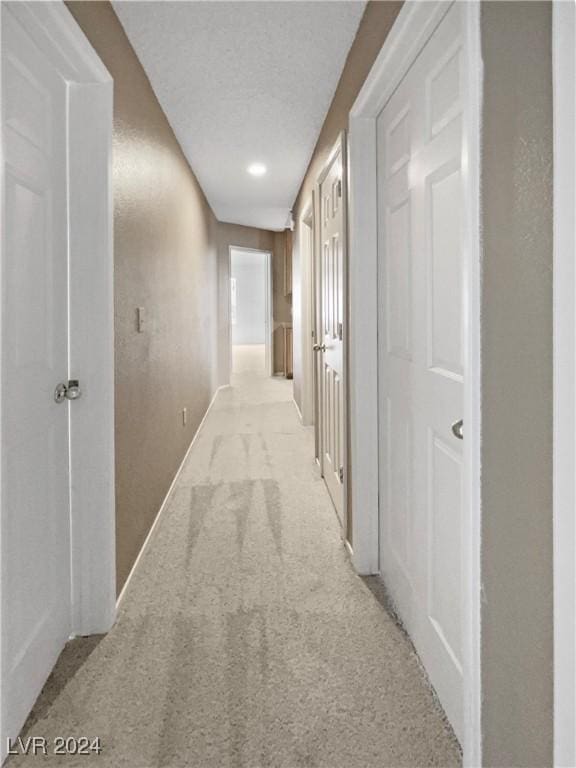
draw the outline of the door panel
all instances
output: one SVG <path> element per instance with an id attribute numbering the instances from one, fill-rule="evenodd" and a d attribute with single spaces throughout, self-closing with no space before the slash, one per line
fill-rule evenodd
<path id="1" fill-rule="evenodd" d="M 343 186 L 343 150 L 341 145 L 338 152 L 334 153 L 319 185 L 321 262 L 319 279 L 321 287 L 321 329 L 320 342 L 325 349 L 318 351 L 319 361 L 321 396 L 321 467 L 324 478 L 341 523 L 345 528 L 343 488 L 344 456 L 344 414 L 343 385 L 344 375 L 343 352 L 344 314 L 344 252 L 345 248 Z"/>
<path id="2" fill-rule="evenodd" d="M 452 160 L 432 175 L 427 185 L 427 201 L 429 206 L 430 236 L 430 272 L 428 305 L 430 309 L 429 324 L 430 331 L 429 346 L 429 366 L 437 372 L 461 379 L 463 374 L 462 334 L 454 333 L 454 329 L 462 329 L 462 309 L 461 302 L 453 300 L 455 296 L 462 296 L 462 261 L 459 207 L 454 208 L 453 203 L 461 193 L 460 169 L 458 161 Z"/>
<path id="3" fill-rule="evenodd" d="M 70 633 L 70 589 L 68 403 L 55 404 L 53 395 L 56 384 L 68 377 L 66 163 L 66 85 L 10 12 L 6 3 L 2 7 L 2 60 L 5 156 L 4 173 L 4 258 L 2 266 L 2 583 L 2 687 L 3 733 L 16 736 Z"/>
<path id="4" fill-rule="evenodd" d="M 462 486 L 462 442 L 451 433 L 451 425 L 462 417 L 464 362 L 463 335 L 463 236 L 461 220 L 462 189 L 462 104 L 461 9 L 453 4 L 378 117 L 377 124 L 378 166 L 379 304 L 380 569 L 399 614 L 411 636 L 456 733 L 462 739 L 463 719 L 462 645 L 463 598 L 461 548 Z"/>

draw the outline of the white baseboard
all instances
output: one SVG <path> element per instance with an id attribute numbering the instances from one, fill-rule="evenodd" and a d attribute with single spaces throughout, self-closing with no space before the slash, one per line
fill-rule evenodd
<path id="1" fill-rule="evenodd" d="M 299 418 L 301 423 L 303 423 L 302 414 L 300 409 L 295 399 L 293 397 L 292 401 L 295 407 Z"/>
<path id="2" fill-rule="evenodd" d="M 173 491 L 191 450 L 195 443 L 199 435 L 209 413 L 213 406 L 217 396 L 221 390 L 228 389 L 231 385 L 224 385 L 217 388 L 207 409 L 194 435 L 168 490 L 160 508 L 126 580 L 116 602 L 116 609 L 118 610 L 127 590 L 133 575 L 137 568 L 142 557 L 149 545 L 157 528 L 160 519 L 167 506 Z"/>

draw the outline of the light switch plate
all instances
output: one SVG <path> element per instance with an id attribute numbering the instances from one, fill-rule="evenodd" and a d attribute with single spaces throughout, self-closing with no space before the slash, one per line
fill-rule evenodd
<path id="1" fill-rule="evenodd" d="M 140 333 L 144 332 L 145 320 L 145 307 L 138 307 L 136 311 L 137 311 L 137 331 Z"/>

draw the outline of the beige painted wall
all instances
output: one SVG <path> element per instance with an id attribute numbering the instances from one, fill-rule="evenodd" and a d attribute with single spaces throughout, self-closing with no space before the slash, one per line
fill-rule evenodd
<path id="1" fill-rule="evenodd" d="M 217 376 L 217 294 L 216 221 L 160 107 L 143 70 L 110 4 L 99 2 L 71 2 L 67 5 L 114 79 L 113 186 L 114 190 L 115 308 L 115 358 L 117 567 L 118 589 L 123 585 L 187 448 L 215 391 Z M 136 307 L 145 308 L 145 332 L 136 332 Z M 182 426 L 182 408 L 188 408 L 188 425 Z"/>
<path id="2" fill-rule="evenodd" d="M 275 373 L 284 373 L 284 324 L 292 324 L 292 294 L 285 295 L 285 258 L 291 258 L 291 254 L 286 254 L 287 244 L 287 232 L 275 232 L 274 237 L 275 256 L 273 266 L 274 304 L 274 345 L 273 356 Z"/>
<path id="3" fill-rule="evenodd" d="M 117 565 L 118 590 L 122 587 L 192 438 L 218 385 L 229 383 L 228 301 L 229 283 L 228 247 L 234 245 L 271 250 L 274 269 L 273 311 L 275 322 L 290 320 L 290 304 L 283 295 L 283 234 L 217 222 L 156 98 L 145 73 L 109 2 L 69 1 L 67 5 L 114 79 L 113 184 L 114 188 L 116 467 Z M 145 307 L 145 333 L 136 332 L 136 307 Z M 188 408 L 187 426 L 182 426 L 182 408 Z"/>
<path id="4" fill-rule="evenodd" d="M 482 49 L 484 61 L 484 110 L 482 156 L 483 263 L 482 268 L 482 390 L 483 412 L 482 443 L 482 661 L 484 766 L 548 766 L 552 764 L 553 636 L 552 529 L 552 119 L 551 4 L 539 2 L 482 3 Z"/>

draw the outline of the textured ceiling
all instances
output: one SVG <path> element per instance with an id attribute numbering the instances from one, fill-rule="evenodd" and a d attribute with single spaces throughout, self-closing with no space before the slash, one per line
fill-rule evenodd
<path id="1" fill-rule="evenodd" d="M 145 2 L 120 0 L 112 3 L 179 141 L 215 213 L 219 220 L 277 230 L 284 229 L 338 81 L 364 9 L 365 2 L 327 1 L 306 2 L 277 0 L 260 2 L 161 1 Z M 246 173 L 246 166 L 256 161 L 265 163 L 269 173 L 257 179 Z"/>

